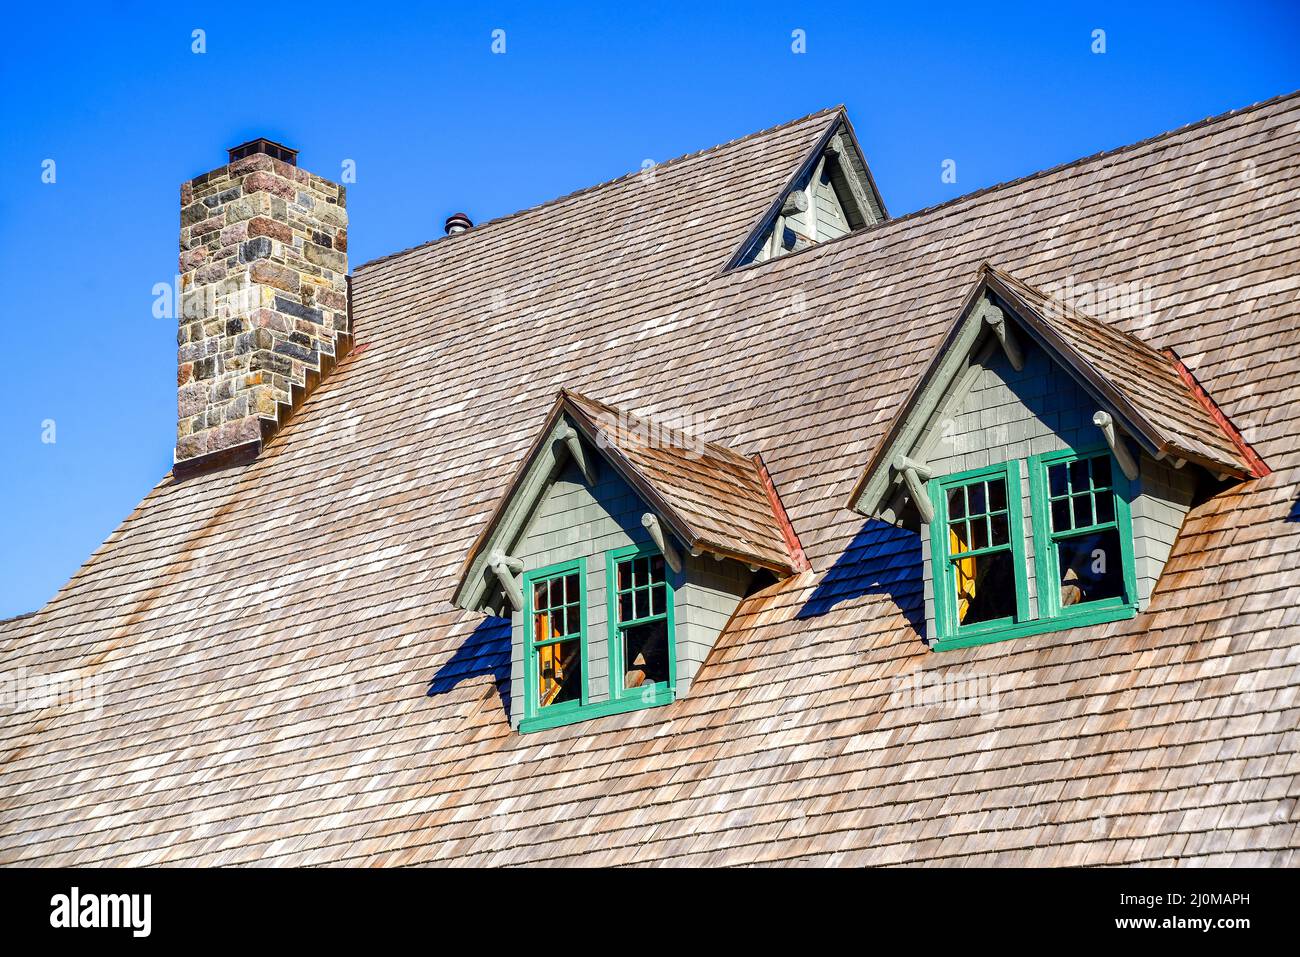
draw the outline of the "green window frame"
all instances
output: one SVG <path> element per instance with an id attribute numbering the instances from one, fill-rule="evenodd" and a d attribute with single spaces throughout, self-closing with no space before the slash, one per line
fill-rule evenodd
<path id="1" fill-rule="evenodd" d="M 1116 620 L 1136 614 L 1137 594 L 1130 504 L 1132 496 L 1132 486 L 1105 445 L 1034 455 L 1029 460 L 1030 485 L 1039 616 L 1065 627 Z M 1118 542 L 1119 580 L 1124 594 L 1067 605 L 1063 603 L 1059 546 L 1068 541 L 1093 538 L 1113 531 Z"/>
<path id="2" fill-rule="evenodd" d="M 522 722 L 549 727 L 571 720 L 587 704 L 589 696 L 589 671 L 587 638 L 587 604 L 585 559 L 579 558 L 526 572 L 523 578 L 524 605 L 523 612 L 524 638 L 524 713 Z M 542 705 L 541 694 L 540 658 L 549 657 L 551 661 L 541 666 L 554 668 L 554 657 L 565 643 L 578 642 L 577 697 Z M 550 623 L 560 611 L 563 618 L 563 630 L 558 630 Z M 538 638 L 539 618 L 544 624 L 546 635 Z M 557 596 L 553 591 L 556 583 L 560 583 L 561 593 Z M 576 608 L 577 628 L 574 632 L 572 621 Z M 570 594 L 575 576 L 577 595 Z"/>
<path id="3" fill-rule="evenodd" d="M 931 563 L 937 633 L 931 650 L 944 651 L 1013 638 L 1129 618 L 1137 614 L 1137 595 L 1131 515 L 1132 487 L 1106 446 L 1036 454 L 1027 458 L 1037 606 L 1037 618 L 1029 618 L 1026 560 L 1021 497 L 1021 459 L 930 480 L 927 487 L 935 512 L 931 528 Z M 1007 484 L 1007 523 L 1016 589 L 1015 613 L 969 626 L 958 621 L 958 580 L 952 570 L 954 562 L 1007 549 L 993 544 L 991 523 L 982 539 L 972 531 L 964 531 L 966 544 L 983 546 L 954 553 L 950 547 L 950 525 L 971 515 L 969 497 L 961 502 L 962 516 L 950 515 L 950 492 L 972 487 L 1003 476 Z M 1122 593 L 1066 605 L 1062 599 L 1059 546 L 1068 540 L 1086 539 L 1113 531 L 1118 541 Z M 975 514 L 990 523 L 992 513 L 986 509 Z"/>
<path id="4" fill-rule="evenodd" d="M 1025 623 L 1029 615 L 1019 459 L 929 480 L 928 490 L 935 511 L 931 527 L 931 561 L 938 640 L 934 646 L 937 650 L 994 640 L 1010 627 Z M 1009 554 L 1015 593 L 1010 615 L 965 625 L 959 620 L 959 606 L 964 599 L 958 592 L 961 573 L 981 558 L 992 561 Z M 1001 483 L 1004 498 L 995 502 L 993 492 L 997 483 Z M 953 549 L 952 542 L 960 541 L 964 547 Z"/>
<path id="5" fill-rule="evenodd" d="M 674 699 L 676 683 L 675 596 L 675 577 L 660 551 L 652 545 L 633 545 L 606 552 L 608 644 L 610 695 L 611 702 L 647 707 L 668 703 Z M 666 633 L 666 678 L 631 688 L 625 687 L 625 678 L 628 671 L 625 654 L 629 631 L 663 622 Z M 630 575 L 620 576 L 620 566 L 629 566 Z"/>

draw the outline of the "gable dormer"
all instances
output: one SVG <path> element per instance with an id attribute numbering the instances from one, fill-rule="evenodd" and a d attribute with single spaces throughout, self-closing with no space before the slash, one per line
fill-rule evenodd
<path id="1" fill-rule="evenodd" d="M 746 457 L 685 432 L 564 390 L 560 393 L 527 455 L 466 559 L 453 601 L 459 607 L 512 619 L 511 721 L 520 731 L 531 731 L 671 702 L 684 693 L 741 599 L 755 588 L 809 567 L 760 457 Z"/>
<path id="2" fill-rule="evenodd" d="M 870 517 L 920 530 L 924 567 L 927 640 L 938 650 L 1130 617 L 1146 607 L 1193 501 L 1217 491 L 1223 483 L 1268 474 L 1265 466 L 1173 353 L 1160 351 L 985 264 L 954 325 L 891 425 L 850 498 L 850 507 Z"/>
<path id="3" fill-rule="evenodd" d="M 805 159 L 788 184 L 729 262 L 727 268 L 765 261 L 842 236 L 885 220 L 888 215 L 846 115 L 841 110 L 816 146 Z"/>

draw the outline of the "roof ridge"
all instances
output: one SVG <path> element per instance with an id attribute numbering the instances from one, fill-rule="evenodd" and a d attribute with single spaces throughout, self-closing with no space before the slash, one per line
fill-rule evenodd
<path id="1" fill-rule="evenodd" d="M 489 220 L 461 233 L 438 237 L 431 240 L 368 260 L 353 268 L 353 274 L 371 266 L 424 249 L 436 243 L 462 236 L 481 233 L 485 229 L 546 209 L 586 194 L 610 187 L 641 174 L 642 170 L 633 170 L 618 176 Z M 837 104 L 773 126 L 737 137 L 694 152 L 683 154 L 655 164 L 653 169 L 661 169 L 691 160 L 761 137 L 777 133 L 799 124 L 825 116 L 844 113 L 844 104 Z"/>

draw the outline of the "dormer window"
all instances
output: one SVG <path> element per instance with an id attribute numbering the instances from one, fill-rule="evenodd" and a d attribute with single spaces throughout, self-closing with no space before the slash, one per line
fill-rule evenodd
<path id="1" fill-rule="evenodd" d="M 943 632 L 952 637 L 987 632 L 1028 618 L 1024 544 L 1021 528 L 1019 495 L 1011 496 L 1008 491 L 1019 489 L 1018 463 L 1007 463 L 932 481 L 932 496 L 936 503 L 932 550 L 944 566 L 936 595 Z"/>
<path id="2" fill-rule="evenodd" d="M 673 591 L 666 562 L 657 550 L 643 546 L 630 546 L 609 553 L 610 591 L 614 598 L 610 632 L 610 661 L 620 664 L 611 674 L 611 696 L 620 700 L 634 696 L 642 700 L 669 700 L 675 684 L 675 649 L 673 619 Z"/>
<path id="3" fill-rule="evenodd" d="M 891 424 L 851 497 L 850 506 L 874 518 L 922 531 L 922 554 L 926 572 L 926 637 L 932 649 L 943 650 L 1133 617 L 1149 602 L 1184 517 L 1198 497 L 1213 494 L 1227 480 L 1269 474 L 1266 467 L 1179 360 L 986 265 L 944 342 Z"/>
<path id="4" fill-rule="evenodd" d="M 525 574 L 525 683 L 528 690 L 526 705 L 530 717 L 536 717 L 544 710 L 553 715 L 580 707 L 586 700 L 586 611 L 584 562 L 580 559 Z"/>
<path id="5" fill-rule="evenodd" d="M 453 600 L 458 606 L 512 619 L 511 722 L 525 732 L 671 703 L 685 692 L 741 598 L 767 581 L 808 570 L 799 544 L 761 459 L 748 456 L 564 390 L 468 556 Z"/>
<path id="6" fill-rule="evenodd" d="M 766 261 L 837 238 L 887 219 L 888 214 L 846 116 L 841 115 L 828 128 L 816 147 L 807 156 L 786 187 L 744 241 L 728 263 L 727 268 Z"/>
<path id="7" fill-rule="evenodd" d="M 1137 599 L 1133 557 L 1134 547 L 1128 499 L 1131 494 L 1127 481 L 1108 451 L 1084 455 L 1062 452 L 1036 456 L 1029 461 L 1035 544 L 1040 579 L 1039 600 L 1043 615 L 1056 618 L 1093 614 L 1111 609 L 1136 607 Z"/>

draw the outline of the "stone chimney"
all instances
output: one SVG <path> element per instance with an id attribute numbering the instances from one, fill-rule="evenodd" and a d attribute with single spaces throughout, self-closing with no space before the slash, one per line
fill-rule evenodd
<path id="1" fill-rule="evenodd" d="M 347 221 L 345 188 L 297 167 L 297 151 L 261 138 L 231 149 L 229 163 L 181 185 L 180 310 L 178 369 L 178 423 L 174 473 L 178 478 L 228 463 L 251 459 L 351 344 L 347 278 Z"/>

